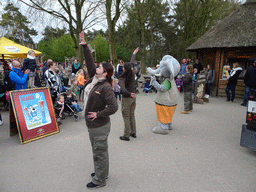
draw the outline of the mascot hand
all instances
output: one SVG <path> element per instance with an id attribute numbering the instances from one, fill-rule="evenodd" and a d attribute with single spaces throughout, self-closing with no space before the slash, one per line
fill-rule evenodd
<path id="1" fill-rule="evenodd" d="M 167 91 L 164 85 L 160 85 L 156 80 L 156 77 L 155 76 L 151 76 L 150 86 L 151 84 L 157 91 L 166 92 Z"/>

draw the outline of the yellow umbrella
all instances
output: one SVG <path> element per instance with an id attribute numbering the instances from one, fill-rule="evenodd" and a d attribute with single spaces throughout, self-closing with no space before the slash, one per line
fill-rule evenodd
<path id="1" fill-rule="evenodd" d="M 15 42 L 8 39 L 4 37 L 1 37 L 0 40 L 0 55 L 6 54 L 10 55 L 14 57 L 18 57 L 25 58 L 27 57 L 27 53 L 31 49 L 16 43 Z M 35 56 L 42 54 L 41 52 L 34 50 L 35 52 Z"/>
<path id="2" fill-rule="evenodd" d="M 10 59 L 14 57 L 15 56 L 2 54 L 1 56 L 0 54 L 0 59 Z"/>

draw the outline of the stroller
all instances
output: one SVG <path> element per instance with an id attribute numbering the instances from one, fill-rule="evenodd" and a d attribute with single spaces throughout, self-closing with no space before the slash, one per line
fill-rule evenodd
<path id="1" fill-rule="evenodd" d="M 67 115 L 71 117 L 72 116 L 74 116 L 76 122 L 80 121 L 80 117 L 79 116 L 75 114 L 75 112 L 70 105 L 66 103 L 66 97 L 67 99 L 65 92 L 57 93 L 56 91 L 56 97 L 55 95 L 51 95 L 53 100 L 53 97 L 55 97 L 55 99 L 60 95 L 64 95 L 65 102 L 64 105 L 64 109 L 62 117 L 64 120 L 66 117 L 66 115 L 64 113 L 65 113 L 69 114 Z"/>
<path id="2" fill-rule="evenodd" d="M 69 101 L 68 103 L 68 99 L 65 93 L 67 92 L 63 92 L 60 94 L 64 94 L 65 101 L 64 108 L 64 112 L 68 114 L 70 116 L 74 116 L 76 122 L 80 121 L 80 117 L 77 115 L 76 114 L 75 110 L 71 107 Z"/>
<path id="3" fill-rule="evenodd" d="M 68 113 L 69 116 L 74 116 L 76 122 L 80 121 L 80 117 L 77 115 L 76 115 L 74 110 L 67 104 L 65 104 L 64 108 L 64 112 Z"/>

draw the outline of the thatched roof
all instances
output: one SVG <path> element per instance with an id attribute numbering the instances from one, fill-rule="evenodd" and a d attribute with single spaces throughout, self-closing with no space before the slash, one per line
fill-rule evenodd
<path id="1" fill-rule="evenodd" d="M 248 1 L 241 5 L 237 10 L 214 26 L 195 42 L 191 46 L 187 48 L 187 51 L 194 51 L 199 49 L 212 48 L 220 48 L 243 47 L 249 47 L 256 46 L 256 1 Z"/>

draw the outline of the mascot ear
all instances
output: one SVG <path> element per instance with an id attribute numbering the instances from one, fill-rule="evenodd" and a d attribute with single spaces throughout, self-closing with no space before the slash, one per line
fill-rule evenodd
<path id="1" fill-rule="evenodd" d="M 180 70 L 180 66 L 179 62 L 174 58 L 172 56 L 169 60 L 168 67 L 167 65 L 168 69 L 172 75 L 173 80 L 175 76 L 177 76 Z"/>

